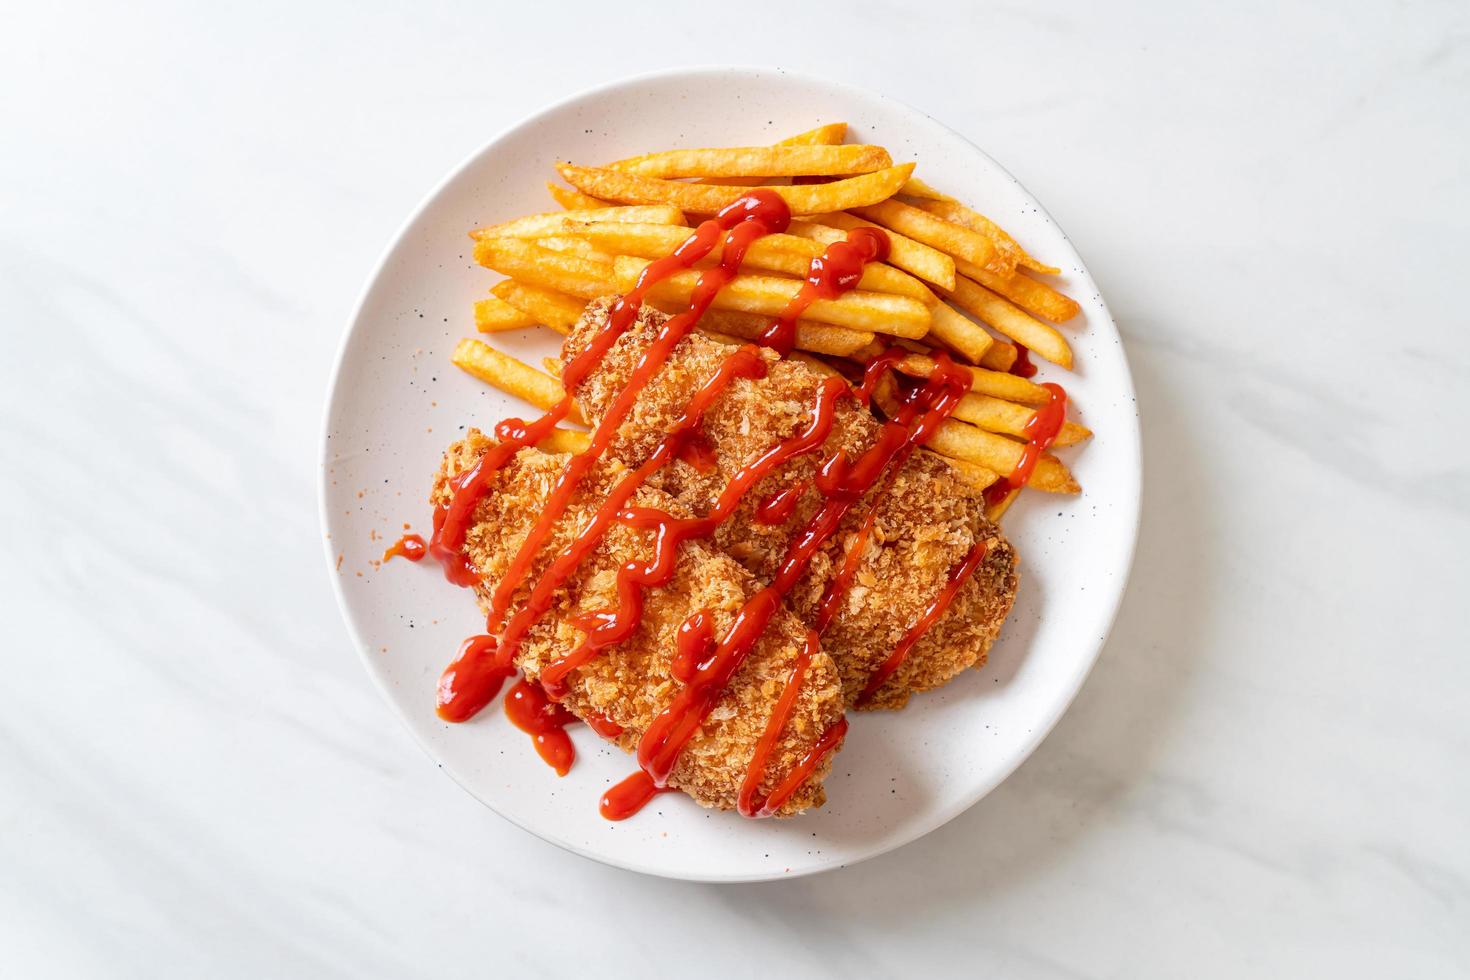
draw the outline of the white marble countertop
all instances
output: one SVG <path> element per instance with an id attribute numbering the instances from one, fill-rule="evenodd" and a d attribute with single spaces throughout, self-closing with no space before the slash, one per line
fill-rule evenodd
<path id="1" fill-rule="evenodd" d="M 0 325 L 0 493 L 11 557 L 0 572 L 7 633 L 0 698 L 0 976 L 76 976 L 658 975 L 779 973 L 1025 977 L 1450 976 L 1470 972 L 1470 506 L 1470 375 L 1462 285 L 1470 258 L 1470 13 L 1462 4 L 1230 5 L 916 6 L 752 3 L 736 19 L 633 13 L 632 5 L 405 5 L 391 14 L 347 4 L 12 6 L 0 42 Z M 1078 702 L 1033 758 L 989 799 L 925 840 L 863 865 L 801 881 L 724 888 L 646 879 L 564 853 L 503 822 L 434 770 L 371 687 L 339 619 L 322 559 L 315 503 L 318 430 L 328 369 L 351 305 L 382 246 L 424 191 L 492 133 L 557 97 L 633 71 L 683 63 L 763 61 L 776 49 L 796 68 L 877 88 L 921 107 L 976 139 L 1044 201 L 1089 262 L 1128 341 L 1145 426 L 1145 515 L 1133 581 L 1114 634 Z M 779 18 L 773 47 L 728 26 Z"/>

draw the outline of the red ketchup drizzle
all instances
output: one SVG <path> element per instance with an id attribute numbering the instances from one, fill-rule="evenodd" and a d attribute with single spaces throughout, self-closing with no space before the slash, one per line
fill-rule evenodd
<path id="1" fill-rule="evenodd" d="M 1029 348 L 1019 343 L 1014 343 L 1017 353 L 1016 358 L 1009 369 L 1009 373 L 1027 379 L 1034 377 L 1038 370 L 1035 364 L 1031 361 Z"/>
<path id="2" fill-rule="evenodd" d="M 584 720 L 590 729 L 606 740 L 613 740 L 619 737 L 624 731 L 623 727 L 604 714 L 590 710 Z"/>
<path id="3" fill-rule="evenodd" d="M 496 646 L 496 638 L 487 634 L 469 637 L 463 642 L 455 659 L 441 675 L 437 692 L 439 705 L 438 714 L 444 721 L 459 722 L 467 720 L 497 693 L 505 680 L 514 673 L 514 668 L 484 669 L 483 663 L 487 657 L 493 657 Z M 472 664 L 476 667 L 460 676 L 460 664 Z M 469 705 L 476 705 L 472 710 L 466 710 Z"/>
<path id="4" fill-rule="evenodd" d="M 412 562 L 419 562 L 426 553 L 426 545 L 422 537 L 416 534 L 406 534 L 384 551 L 382 561 L 386 562 L 397 556 L 401 556 Z"/>
<path id="5" fill-rule="evenodd" d="M 606 819 L 612 821 L 624 820 L 636 814 L 658 793 L 678 791 L 672 787 L 658 787 L 645 772 L 639 770 L 609 789 L 601 798 L 599 804 L 599 813 Z"/>
<path id="6" fill-rule="evenodd" d="M 797 320 L 810 304 L 818 300 L 831 300 L 855 288 L 867 263 L 886 260 L 890 250 L 890 241 L 886 233 L 875 227 L 859 227 L 849 231 L 845 240 L 831 243 L 822 254 L 812 260 L 806 281 L 795 296 L 791 299 L 777 320 L 760 338 L 760 342 L 783 355 L 789 354 L 795 343 Z"/>
<path id="7" fill-rule="evenodd" d="M 989 543 L 988 539 L 981 539 L 975 543 L 963 561 L 950 570 L 946 584 L 939 594 L 909 628 L 886 660 L 871 675 L 857 701 L 859 705 L 865 704 L 901 666 L 917 642 L 945 613 L 959 591 L 972 575 L 987 553 Z"/>
<path id="8" fill-rule="evenodd" d="M 715 471 L 717 467 L 717 461 L 713 448 L 703 436 L 696 434 L 683 442 L 677 453 L 678 458 L 689 465 L 701 474 L 707 475 Z"/>
<path id="9" fill-rule="evenodd" d="M 755 523 L 765 525 L 782 525 L 791 517 L 808 486 L 808 482 L 803 480 L 772 494 L 759 504 L 752 515 L 752 519 Z"/>
<path id="10" fill-rule="evenodd" d="M 679 628 L 676 639 L 676 655 L 671 666 L 671 672 L 675 679 L 686 684 L 690 682 L 714 645 L 713 622 L 708 610 L 699 610 L 684 621 Z"/>
<path id="11" fill-rule="evenodd" d="M 537 753 L 562 777 L 568 772 L 575 758 L 575 748 L 564 726 L 580 720 L 564 708 L 550 701 L 541 687 L 522 678 L 510 689 L 503 702 L 506 715 L 518 728 L 532 736 Z"/>
<path id="12" fill-rule="evenodd" d="M 819 634 L 824 634 L 839 610 L 843 599 L 851 587 L 852 582 L 861 563 L 877 514 L 875 506 L 870 509 L 855 535 L 841 566 L 829 585 L 820 606 L 815 627 Z"/>
<path id="13" fill-rule="evenodd" d="M 738 812 L 745 817 L 757 817 L 762 807 L 756 806 L 755 797 L 771 753 L 794 708 L 802 681 L 814 654 L 819 648 L 819 637 L 815 631 L 809 630 L 803 647 L 796 659 L 781 694 L 768 719 L 767 724 L 758 741 L 739 793 L 737 805 Z"/>
<path id="14" fill-rule="evenodd" d="M 491 595 L 486 631 L 498 639 L 462 652 L 440 680 L 438 711 L 447 720 L 463 720 L 481 710 L 513 669 L 514 656 L 525 631 L 545 612 L 555 591 L 577 562 L 560 562 L 539 581 L 526 607 L 507 623 L 511 600 L 587 472 L 603 455 L 632 408 L 640 391 L 661 367 L 677 343 L 691 331 L 721 288 L 736 274 L 748 244 L 768 233 L 784 231 L 790 221 L 786 202 L 769 190 L 757 189 L 737 199 L 714 218 L 702 223 L 673 253 L 644 267 L 634 288 L 613 305 L 606 325 L 562 371 L 566 396 L 532 424 L 509 418 L 496 427 L 497 444 L 485 452 L 475 466 L 454 481 L 451 501 L 437 514 L 430 552 L 440 559 L 451 582 L 472 586 L 477 576 L 460 552 L 476 506 L 496 472 L 520 449 L 542 440 L 569 411 L 575 391 L 637 317 L 646 294 L 656 283 L 692 266 L 723 241 L 720 264 L 701 273 L 693 292 L 689 311 L 665 321 L 653 343 L 643 351 L 627 385 L 604 414 L 585 453 L 572 457 L 556 482 L 536 521 Z M 570 549 L 578 561 L 595 544 L 596 536 L 584 532 Z M 644 477 L 653 470 L 639 468 Z"/>
<path id="15" fill-rule="evenodd" d="M 985 490 L 984 498 L 987 506 L 994 506 L 1005 500 L 1008 495 L 1022 488 L 1028 483 L 1039 460 L 1056 439 L 1065 420 L 1067 397 L 1065 390 L 1056 383 L 1046 383 L 1041 386 L 1048 391 L 1048 401 L 1036 411 L 1023 428 L 1023 433 L 1028 440 L 1016 465 L 1006 479 L 997 481 Z"/>
<path id="16" fill-rule="evenodd" d="M 798 763 L 781 783 L 772 790 L 757 816 L 770 816 L 777 812 L 810 776 L 825 757 L 835 749 L 847 732 L 849 720 L 844 716 L 826 730 L 818 741 Z"/>

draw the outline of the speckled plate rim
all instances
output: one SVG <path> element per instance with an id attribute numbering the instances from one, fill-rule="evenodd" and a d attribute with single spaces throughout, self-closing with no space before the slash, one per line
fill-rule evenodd
<path id="1" fill-rule="evenodd" d="M 346 354 L 378 280 L 408 234 L 435 200 L 505 139 L 583 101 L 649 82 L 684 79 L 692 83 L 715 76 L 725 79 L 743 74 L 778 75 L 805 83 L 826 86 L 853 97 L 875 101 L 923 119 L 950 135 L 1011 180 L 1037 211 L 1056 228 L 1085 284 L 1095 290 L 1099 317 L 1089 318 L 1088 330 L 1105 331 L 1118 338 L 1123 394 L 1136 402 L 1131 370 L 1114 321 L 1090 273 L 1061 227 L 1021 182 L 966 136 L 910 104 L 882 94 L 815 75 L 773 66 L 698 65 L 640 73 L 584 89 L 552 104 L 497 133 L 446 174 L 415 206 L 383 249 L 361 289 L 336 350 L 323 409 L 319 444 L 318 505 L 328 577 L 347 631 L 377 689 L 429 760 L 439 763 L 433 748 L 414 730 L 370 656 L 370 649 L 351 613 L 340 576 L 335 574 L 336 558 L 330 535 L 328 468 L 331 426 L 339 396 Z M 1089 656 L 1080 659 L 1050 712 L 1038 720 L 1029 738 L 991 778 L 977 783 L 970 794 L 937 811 L 917 827 L 881 840 L 839 862 L 817 863 L 781 874 L 767 870 L 741 875 L 710 875 L 676 872 L 659 865 L 613 858 L 554 835 L 499 811 L 448 768 L 440 765 L 470 796 L 506 820 L 549 843 L 598 862 L 644 874 L 680 880 L 735 883 L 794 879 L 850 865 L 896 850 L 938 829 L 975 805 L 1024 764 L 1072 704 L 1106 644 L 1125 596 L 1136 552 L 1142 505 L 1141 431 L 1136 411 L 1130 431 L 1110 433 L 1116 442 L 1110 449 L 1132 456 L 1133 463 L 1123 468 L 1133 479 L 1124 496 L 1133 503 L 1126 516 L 1128 530 L 1100 631 Z"/>

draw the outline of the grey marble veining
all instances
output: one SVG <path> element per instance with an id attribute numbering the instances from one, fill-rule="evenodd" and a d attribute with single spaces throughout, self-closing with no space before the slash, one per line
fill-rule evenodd
<path id="1" fill-rule="evenodd" d="M 1048 204 L 1104 288 L 1135 369 L 1146 444 L 1145 515 L 1133 582 L 1103 659 L 1072 709 L 1032 759 L 983 803 L 924 840 L 863 865 L 802 881 L 718 888 L 641 878 L 568 855 L 502 822 L 441 776 L 412 744 L 368 682 L 341 626 L 320 557 L 314 487 L 322 392 L 346 315 L 380 248 L 425 190 L 483 139 L 544 104 L 594 82 L 663 65 L 769 57 L 688 17 L 637 17 L 614 5 L 365 9 L 352 5 L 38 5 L 10 10 L 0 40 L 0 500 L 10 552 L 0 574 L 7 633 L 0 698 L 0 976 L 172 976 L 667 975 L 679 970 L 743 977 L 753 963 L 810 976 L 935 975 L 1014 977 L 1462 976 L 1470 971 L 1470 732 L 1463 704 L 1470 685 L 1470 374 L 1462 284 L 1470 256 L 1470 16 L 1462 4 L 1344 5 L 860 5 L 804 9 L 761 1 L 741 16 L 781 19 L 790 66 L 877 88 L 919 106 L 975 139 Z M 636 57 L 609 42 L 639 31 Z"/>

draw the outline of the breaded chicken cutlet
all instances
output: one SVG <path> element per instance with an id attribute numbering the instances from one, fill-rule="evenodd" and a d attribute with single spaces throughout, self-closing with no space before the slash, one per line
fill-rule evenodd
<path id="1" fill-rule="evenodd" d="M 689 616 L 703 609 L 712 615 L 717 637 L 760 586 L 754 575 L 708 542 L 695 540 L 680 544 L 673 577 L 666 585 L 647 590 L 642 622 L 630 639 L 605 649 L 569 675 L 562 705 L 584 720 L 595 715 L 624 729 L 614 742 L 631 752 L 658 713 L 670 704 L 681 686 L 672 673 L 677 631 Z M 668 783 L 707 807 L 734 809 L 757 746 L 809 633 L 799 618 L 781 607 L 702 725 L 680 754 Z M 484 605 L 535 522 L 569 457 L 523 448 L 497 473 L 476 507 L 462 550 L 480 576 L 474 589 Z M 534 682 L 548 665 L 576 648 L 586 634 L 571 623 L 574 618 L 618 606 L 617 573 L 628 561 L 648 561 L 653 555 L 653 533 L 614 523 L 569 579 L 557 591 L 553 605 L 523 639 L 515 663 Z M 757 794 L 763 800 L 843 717 L 844 703 L 836 665 L 824 652 L 812 653 L 795 702 L 766 765 Z M 547 566 L 570 543 L 625 469 L 612 459 L 596 466 L 583 482 L 515 597 L 513 608 L 519 608 Z M 448 449 L 434 483 L 432 502 L 447 505 L 453 493 L 450 480 L 474 466 L 493 441 L 477 430 Z M 776 812 L 786 817 L 825 802 L 822 781 L 832 764 L 831 752 Z M 676 517 L 691 516 L 678 501 L 647 485 L 633 496 L 633 505 L 660 508 Z"/>
<path id="2" fill-rule="evenodd" d="M 802 621 L 816 625 L 825 594 L 872 507 L 876 509 L 851 585 L 822 637 L 822 648 L 838 665 L 847 706 L 901 709 L 911 693 L 940 686 L 968 667 L 981 665 L 1013 602 L 1017 585 L 1016 554 L 996 525 L 985 517 L 982 490 L 936 455 L 915 453 L 851 509 L 785 602 Z M 680 460 L 662 468 L 648 480 L 693 513 L 705 514 L 735 471 L 810 424 L 823 378 L 807 366 L 765 351 L 768 372 L 763 379 L 735 381 L 704 413 L 699 433 L 712 451 L 714 466 L 706 471 Z M 881 424 L 852 398 L 839 400 L 833 431 L 821 450 L 788 461 L 757 483 L 715 534 L 714 543 L 762 582 L 770 581 L 792 537 L 824 503 L 811 481 L 819 464 L 839 448 L 854 460 L 876 439 Z M 733 348 L 697 333 L 679 342 L 667 364 L 644 389 L 609 453 L 630 468 L 642 464 L 699 387 Z M 628 380 L 639 357 L 667 317 L 648 306 L 573 396 L 594 425 Z M 894 673 L 867 697 L 862 697 L 870 680 L 945 586 L 949 576 L 980 540 L 988 544 L 983 559 L 940 619 L 918 639 Z M 591 302 L 561 348 L 565 364 L 606 326 L 612 296 Z M 775 493 L 795 487 L 804 488 L 790 517 L 774 525 L 756 520 L 756 509 Z"/>

